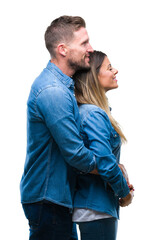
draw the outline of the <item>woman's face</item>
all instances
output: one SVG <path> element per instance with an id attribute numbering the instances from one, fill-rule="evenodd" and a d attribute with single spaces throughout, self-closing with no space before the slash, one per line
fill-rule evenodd
<path id="1" fill-rule="evenodd" d="M 118 72 L 118 70 L 117 70 L 111 66 L 111 64 L 108 58 L 109 57 L 105 57 L 103 62 L 100 68 L 98 75 L 98 79 L 100 84 L 103 89 L 104 87 L 105 92 L 107 92 L 109 90 L 113 89 L 118 88 L 117 79 L 116 80 L 116 75 Z"/>

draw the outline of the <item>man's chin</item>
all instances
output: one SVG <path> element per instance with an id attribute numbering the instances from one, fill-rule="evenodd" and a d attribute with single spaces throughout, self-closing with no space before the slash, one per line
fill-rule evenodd
<path id="1" fill-rule="evenodd" d="M 85 64 L 80 65 L 78 70 L 89 70 L 91 68 L 89 63 L 85 63 Z"/>
<path id="2" fill-rule="evenodd" d="M 90 70 L 91 67 L 90 66 L 89 62 L 85 63 L 87 62 L 79 62 L 81 63 L 77 62 L 69 62 L 70 67 L 72 67 L 75 71 L 84 70 Z"/>

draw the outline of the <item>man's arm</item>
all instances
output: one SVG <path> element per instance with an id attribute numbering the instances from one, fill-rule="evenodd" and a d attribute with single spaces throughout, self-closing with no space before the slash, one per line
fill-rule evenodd
<path id="1" fill-rule="evenodd" d="M 79 134 L 79 130 L 78 130 L 74 115 L 74 106 L 71 97 L 62 89 L 58 87 L 49 87 L 41 92 L 37 100 L 37 109 L 38 113 L 42 119 L 45 123 L 51 134 L 58 146 L 66 162 L 73 167 L 77 169 L 86 173 L 90 172 L 96 167 L 95 158 L 94 154 L 84 146 L 84 144 Z"/>

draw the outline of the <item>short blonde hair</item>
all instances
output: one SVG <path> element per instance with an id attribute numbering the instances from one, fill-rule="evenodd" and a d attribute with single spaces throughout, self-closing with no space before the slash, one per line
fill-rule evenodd
<path id="1" fill-rule="evenodd" d="M 45 41 L 46 47 L 48 50 L 51 56 L 52 57 L 56 57 L 55 49 L 57 45 L 61 42 L 67 43 L 73 39 L 73 35 L 75 31 L 77 31 L 82 27 L 86 27 L 86 25 L 84 19 L 78 16 L 69 16 L 65 15 L 58 18 L 51 22 L 50 27 L 49 25 L 45 33 Z"/>

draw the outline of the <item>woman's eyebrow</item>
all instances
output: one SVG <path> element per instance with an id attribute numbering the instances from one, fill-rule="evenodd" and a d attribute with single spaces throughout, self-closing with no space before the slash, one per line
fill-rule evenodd
<path id="1" fill-rule="evenodd" d="M 110 65 L 109 63 L 108 68 L 112 67 L 111 63 Z"/>

